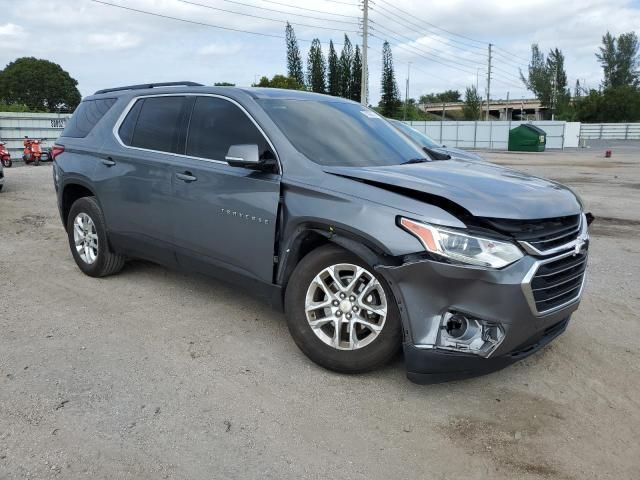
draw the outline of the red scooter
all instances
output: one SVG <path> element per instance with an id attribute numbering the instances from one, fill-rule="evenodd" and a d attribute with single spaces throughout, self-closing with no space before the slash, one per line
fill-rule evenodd
<path id="1" fill-rule="evenodd" d="M 37 166 L 39 165 L 43 155 L 40 145 L 41 141 L 36 139 L 31 139 L 25 136 L 23 143 L 24 147 L 23 154 L 23 161 L 27 164 L 32 163 Z"/>
<path id="2" fill-rule="evenodd" d="M 6 148 L 6 143 L 0 141 L 0 160 L 3 166 L 7 168 L 8 168 L 12 166 L 12 162 L 10 154 Z"/>

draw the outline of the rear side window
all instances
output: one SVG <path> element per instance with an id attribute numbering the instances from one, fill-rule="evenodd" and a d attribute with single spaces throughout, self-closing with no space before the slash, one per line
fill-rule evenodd
<path id="1" fill-rule="evenodd" d="M 103 117 L 116 101 L 116 98 L 103 98 L 105 99 L 86 100 L 80 103 L 60 136 L 66 137 L 83 138 L 87 136 L 102 117 Z"/>
<path id="2" fill-rule="evenodd" d="M 127 145 L 134 147 L 173 153 L 182 153 L 179 145 L 184 115 L 185 97 L 177 96 L 167 96 L 165 97 L 151 97 L 138 100 L 135 105 L 131 108 L 119 130 L 121 140 Z"/>
<path id="3" fill-rule="evenodd" d="M 210 97 L 197 97 L 191 118 L 187 140 L 187 155 L 203 158 L 224 161 L 226 155 L 230 146 L 236 144 L 257 144 L 262 158 L 266 159 L 275 158 L 264 136 L 244 112 L 237 106 L 231 102 L 220 98 Z"/>

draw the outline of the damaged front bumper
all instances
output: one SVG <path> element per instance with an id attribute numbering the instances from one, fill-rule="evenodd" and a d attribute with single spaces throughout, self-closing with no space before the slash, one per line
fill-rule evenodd
<path id="1" fill-rule="evenodd" d="M 541 265 L 554 261 L 571 261 L 572 251 L 544 260 L 527 256 L 503 269 L 495 270 L 471 266 L 448 264 L 423 258 L 407 262 L 399 266 L 378 266 L 377 270 L 386 278 L 394 293 L 403 319 L 404 339 L 403 345 L 408 378 L 417 383 L 434 383 L 477 376 L 503 368 L 536 352 L 565 331 L 572 313 L 578 308 L 584 284 L 584 271 L 576 295 L 552 309 L 540 313 L 532 302 L 531 279 Z M 586 251 L 582 253 L 586 266 Z"/>

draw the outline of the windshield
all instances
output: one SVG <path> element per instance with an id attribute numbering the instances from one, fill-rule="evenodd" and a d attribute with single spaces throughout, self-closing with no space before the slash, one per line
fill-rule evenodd
<path id="1" fill-rule="evenodd" d="M 436 148 L 440 148 L 442 145 L 437 144 L 433 139 L 404 123 L 396 120 L 389 120 L 395 126 L 403 133 L 416 142 L 420 145 L 431 149 Z"/>
<path id="2" fill-rule="evenodd" d="M 395 129 L 380 115 L 358 104 L 339 101 L 329 101 L 282 99 L 264 99 L 259 101 L 264 109 L 296 149 L 315 163 L 328 166 L 384 166 L 401 164 L 419 158 L 425 158 L 425 153 Z"/>

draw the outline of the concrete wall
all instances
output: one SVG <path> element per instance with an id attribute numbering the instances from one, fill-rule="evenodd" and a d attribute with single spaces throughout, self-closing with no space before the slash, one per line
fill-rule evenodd
<path id="1" fill-rule="evenodd" d="M 40 113 L 24 113 L 0 112 L 0 139 L 6 142 L 9 150 L 14 161 L 21 160 L 23 147 L 22 141 L 25 135 L 31 138 L 45 139 L 44 148 L 51 146 L 58 137 L 64 128 L 67 120 L 72 114 Z"/>

